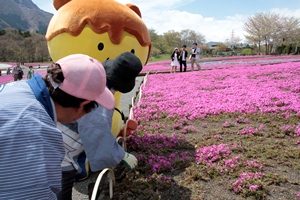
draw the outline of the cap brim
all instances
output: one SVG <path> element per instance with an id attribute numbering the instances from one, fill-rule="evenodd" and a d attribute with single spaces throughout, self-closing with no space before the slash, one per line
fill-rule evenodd
<path id="1" fill-rule="evenodd" d="M 95 101 L 102 106 L 107 109 L 113 109 L 115 106 L 115 102 L 113 94 L 110 92 L 108 88 L 105 88 L 104 92 L 98 97 Z"/>

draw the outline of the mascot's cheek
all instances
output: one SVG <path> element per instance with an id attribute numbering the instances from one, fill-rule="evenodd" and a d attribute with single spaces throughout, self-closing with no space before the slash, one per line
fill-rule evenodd
<path id="1" fill-rule="evenodd" d="M 58 35 L 48 42 L 48 47 L 50 55 L 54 62 L 61 58 L 71 54 L 85 54 L 90 56 L 102 62 L 106 60 L 109 56 L 109 52 L 105 51 L 101 51 L 98 49 L 98 45 L 100 42 L 107 46 L 111 45 L 109 38 L 107 33 L 99 34 L 94 33 L 87 25 L 78 36 L 73 36 L 67 33 L 63 33 Z"/>
<path id="2" fill-rule="evenodd" d="M 126 32 L 124 32 L 121 44 L 120 44 L 115 48 L 120 48 L 120 50 L 121 50 L 117 56 L 122 53 L 127 51 L 131 52 L 134 51 L 134 53 L 141 61 L 143 65 L 143 67 L 146 63 L 148 55 L 149 50 L 149 46 L 141 46 L 135 36 L 132 35 Z"/>
<path id="3" fill-rule="evenodd" d="M 49 52 L 53 61 L 55 62 L 59 59 L 71 54 L 77 54 L 79 53 L 88 55 L 102 62 L 108 59 L 114 59 L 119 55 L 124 52 L 133 52 L 140 59 L 143 64 L 145 64 L 148 56 L 149 46 L 144 47 L 140 45 L 136 38 L 132 35 L 126 32 L 124 32 L 122 40 L 120 44 L 113 44 L 110 40 L 108 33 L 98 34 L 94 33 L 88 25 L 83 29 L 83 31 L 77 36 L 73 36 L 67 33 L 63 33 L 58 35 L 48 42 L 48 46 Z M 98 45 L 102 42 L 103 49 L 98 49 Z"/>

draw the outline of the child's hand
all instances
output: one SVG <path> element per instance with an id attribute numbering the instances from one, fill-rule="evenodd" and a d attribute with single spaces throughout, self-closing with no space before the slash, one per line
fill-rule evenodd
<path id="1" fill-rule="evenodd" d="M 138 161 L 136 157 L 134 155 L 130 154 L 127 152 L 125 152 L 125 155 L 122 161 L 128 169 L 134 169 L 137 165 Z"/>

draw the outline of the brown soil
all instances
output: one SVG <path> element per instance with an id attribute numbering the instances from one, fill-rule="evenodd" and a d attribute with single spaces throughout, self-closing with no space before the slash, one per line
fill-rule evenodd
<path id="1" fill-rule="evenodd" d="M 234 121 L 242 114 L 224 114 L 216 116 L 212 116 L 202 120 L 187 122 L 181 122 L 176 119 L 163 119 L 141 124 L 146 127 L 155 134 L 167 134 L 170 138 L 174 132 L 179 136 L 185 137 L 179 144 L 171 148 L 164 145 L 160 150 L 146 146 L 134 150 L 130 149 L 128 151 L 134 154 L 167 156 L 175 152 L 189 152 L 189 156 L 183 160 L 174 162 L 171 169 L 167 167 L 162 169 L 156 173 L 152 172 L 149 166 L 142 161 L 139 162 L 139 166 L 134 170 L 125 169 L 122 164 L 115 168 L 116 182 L 114 189 L 114 195 L 113 199 L 134 199 L 145 200 L 152 199 L 175 200 L 189 199 L 196 200 L 228 200 L 251 199 L 282 200 L 297 200 L 297 194 L 300 193 L 300 169 L 299 165 L 300 149 L 297 143 L 300 138 L 292 137 L 288 133 L 281 130 L 282 125 L 298 125 L 299 120 L 299 116 L 294 115 L 288 119 L 271 114 L 259 115 L 252 114 L 242 116 L 243 119 L 247 119 L 245 123 L 241 121 L 235 124 Z M 260 189 L 252 193 L 242 194 L 244 193 L 236 194 L 232 189 L 232 183 L 236 181 L 241 172 L 250 171 L 243 165 L 236 166 L 233 172 L 225 173 L 220 173 L 218 170 L 209 168 L 204 164 L 196 164 L 195 155 L 196 148 L 213 145 L 224 144 L 233 144 L 234 142 L 238 143 L 242 143 L 242 147 L 231 148 L 231 154 L 226 159 L 240 156 L 242 161 L 251 160 L 264 164 L 264 168 L 260 171 L 264 173 L 264 177 L 259 180 Z M 260 124 L 264 124 L 264 128 L 257 135 L 238 135 L 237 133 L 250 124 L 254 127 L 259 127 Z M 191 126 L 196 128 L 183 135 L 183 127 Z M 104 190 L 101 195 L 101 199 L 109 199 L 108 190 Z M 137 130 L 136 134 L 138 137 L 143 135 L 146 130 Z M 161 181 L 161 177 L 168 177 L 172 182 Z M 174 123 L 182 123 L 179 127 L 174 127 Z M 226 120 L 231 125 L 224 127 Z M 153 141 L 153 144 L 161 142 L 159 141 Z M 214 135 L 218 135 L 218 137 L 211 137 Z M 160 128 L 152 128 L 156 126 Z"/>

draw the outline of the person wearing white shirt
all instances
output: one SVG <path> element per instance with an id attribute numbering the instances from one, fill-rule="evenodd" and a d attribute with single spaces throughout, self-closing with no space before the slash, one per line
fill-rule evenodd
<path id="1" fill-rule="evenodd" d="M 201 70 L 201 67 L 199 63 L 200 53 L 200 48 L 197 47 L 197 43 L 193 43 L 193 47 L 190 52 L 191 56 L 191 68 L 193 72 L 194 70 L 194 66 L 195 62 L 198 68 L 198 70 Z"/>

